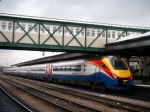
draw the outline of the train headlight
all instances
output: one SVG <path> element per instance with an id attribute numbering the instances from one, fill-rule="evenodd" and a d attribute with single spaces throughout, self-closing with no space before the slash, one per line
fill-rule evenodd
<path id="1" fill-rule="evenodd" d="M 117 75 L 116 75 L 112 73 L 112 77 L 113 75 L 114 79 L 117 79 L 118 78 Z"/>

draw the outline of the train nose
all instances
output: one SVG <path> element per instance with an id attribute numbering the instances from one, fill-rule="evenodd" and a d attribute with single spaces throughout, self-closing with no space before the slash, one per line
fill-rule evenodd
<path id="1" fill-rule="evenodd" d="M 127 70 L 119 70 L 119 77 L 122 78 L 128 78 L 130 75 L 129 71 Z"/>
<path id="2" fill-rule="evenodd" d="M 119 86 L 128 86 L 128 80 L 124 78 L 125 79 L 120 79 L 118 80 Z"/>

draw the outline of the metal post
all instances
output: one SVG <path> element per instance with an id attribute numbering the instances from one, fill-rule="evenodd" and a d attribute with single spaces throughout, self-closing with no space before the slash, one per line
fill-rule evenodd
<path id="1" fill-rule="evenodd" d="M 86 41 L 87 37 L 86 35 L 87 31 L 87 26 L 85 26 L 85 48 L 87 48 L 87 44 L 86 46 L 87 42 L 86 44 L 87 39 Z"/>
<path id="2" fill-rule="evenodd" d="M 108 35 L 107 32 L 108 34 L 108 29 L 106 27 L 106 45 L 108 42 Z"/>
<path id="3" fill-rule="evenodd" d="M 142 72 L 141 74 L 142 64 L 142 60 L 143 59 L 139 58 L 139 76 L 141 76 Z"/>
<path id="4" fill-rule="evenodd" d="M 8 57 L 7 59 L 7 68 L 8 66 Z"/>
<path id="5" fill-rule="evenodd" d="M 63 28 L 62 31 L 63 29 L 62 34 L 62 47 L 64 47 L 64 37 L 65 35 L 64 30 L 64 26 L 63 24 Z"/>
<path id="6" fill-rule="evenodd" d="M 146 55 L 143 59 L 143 83 L 147 83 L 147 58 Z"/>

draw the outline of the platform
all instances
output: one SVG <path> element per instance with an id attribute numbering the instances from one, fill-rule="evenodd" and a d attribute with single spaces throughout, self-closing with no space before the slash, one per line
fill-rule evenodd
<path id="1" fill-rule="evenodd" d="M 143 81 L 141 80 L 134 80 L 134 84 L 132 85 L 136 86 L 145 87 L 150 87 L 150 81 L 147 81 L 147 83 L 143 83 Z"/>

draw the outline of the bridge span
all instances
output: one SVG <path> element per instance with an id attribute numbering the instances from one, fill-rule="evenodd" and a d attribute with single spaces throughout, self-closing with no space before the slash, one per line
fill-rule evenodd
<path id="1" fill-rule="evenodd" d="M 80 21 L 57 19 L 44 18 L 40 17 L 35 17 L 19 15 L 3 14 L 1 12 L 0 17 L 0 48 L 3 49 L 16 49 L 21 50 L 48 51 L 75 52 L 94 52 L 99 53 L 106 52 L 105 45 L 105 44 L 112 43 L 117 40 L 131 34 L 139 34 L 144 33 L 150 30 L 150 28 L 140 27 L 130 26 L 120 25 L 108 24 L 104 24 L 92 22 Z"/>

